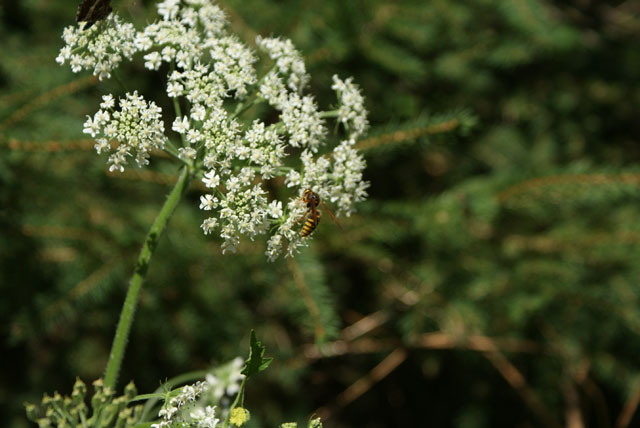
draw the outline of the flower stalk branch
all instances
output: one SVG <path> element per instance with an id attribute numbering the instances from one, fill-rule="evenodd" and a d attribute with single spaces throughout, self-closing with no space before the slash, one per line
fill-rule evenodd
<path id="1" fill-rule="evenodd" d="M 143 282 L 145 278 L 151 258 L 161 236 L 171 216 L 175 210 L 182 196 L 190 184 L 193 174 L 187 167 L 183 167 L 178 179 L 153 223 L 145 240 L 137 260 L 134 272 L 131 279 L 116 331 L 105 373 L 104 383 L 106 387 L 115 388 L 121 365 Z"/>

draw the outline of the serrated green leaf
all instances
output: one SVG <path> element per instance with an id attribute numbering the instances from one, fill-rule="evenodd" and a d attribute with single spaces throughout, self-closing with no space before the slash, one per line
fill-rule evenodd
<path id="1" fill-rule="evenodd" d="M 245 365 L 241 373 L 248 377 L 250 377 L 266 369 L 272 362 L 273 358 L 264 358 L 263 356 L 266 348 L 262 344 L 261 342 L 257 340 L 254 330 L 251 330 L 250 337 L 250 351 L 248 359 L 245 361 Z"/>

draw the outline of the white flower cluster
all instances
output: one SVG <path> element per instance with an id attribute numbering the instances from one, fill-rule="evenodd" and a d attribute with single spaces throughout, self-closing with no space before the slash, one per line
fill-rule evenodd
<path id="1" fill-rule="evenodd" d="M 338 120 L 344 125 L 346 129 L 350 131 L 350 139 L 356 139 L 364 133 L 368 127 L 367 112 L 364 106 L 364 99 L 357 86 L 351 81 L 354 80 L 350 77 L 345 80 L 341 80 L 337 75 L 334 75 L 332 89 L 336 91 L 340 102 L 340 106 L 338 112 Z"/>
<path id="2" fill-rule="evenodd" d="M 95 25 L 86 30 L 82 30 L 82 26 L 70 26 L 64 29 L 62 37 L 65 42 L 65 46 L 61 50 L 55 61 L 62 65 L 68 60 L 73 72 L 77 73 L 84 69 L 93 69 L 93 74 L 98 76 L 100 80 L 111 78 L 111 71 L 118 67 L 124 57 L 130 60 L 139 49 L 136 43 L 137 33 L 132 23 L 123 23 L 116 14 L 110 14 L 107 19 L 108 23 L 106 29 L 102 30 L 100 25 Z"/>
<path id="3" fill-rule="evenodd" d="M 353 213 L 356 203 L 364 200 L 367 195 L 365 190 L 369 184 L 363 180 L 362 172 L 365 166 L 365 162 L 361 155 L 353 148 L 356 140 L 345 140 L 333 149 L 332 158 L 324 157 L 315 158 L 306 150 L 300 155 L 303 165 L 302 174 L 293 170 L 287 174 L 285 182 L 288 187 L 299 187 L 303 189 L 313 189 L 322 199 L 337 204 L 337 214 L 349 216 Z"/>
<path id="4" fill-rule="evenodd" d="M 121 60 L 140 52 L 147 70 L 161 70 L 164 62 L 168 70 L 166 94 L 173 99 L 176 112 L 170 128 L 180 136 L 181 141 L 171 144 L 165 136 L 161 110 L 152 102 L 146 102 L 137 92 L 125 94 L 116 110 L 113 95 L 106 96 L 98 112 L 87 120 L 84 132 L 96 138 L 98 152 L 111 150 L 113 140 L 119 143 L 109 158 L 109 169 L 123 171 L 128 156 L 134 156 L 139 165 L 147 165 L 150 150 L 163 148 L 186 164 L 211 190 L 200 198 L 200 208 L 210 214 L 201 225 L 205 234 L 217 234 L 223 239 L 222 252 L 235 252 L 243 236 L 251 239 L 275 229 L 267 245 L 267 256 L 271 261 L 284 252 L 291 255 L 309 240 L 301 235 L 303 219 L 310 209 L 300 198 L 305 189 L 310 189 L 326 202 L 334 205 L 338 215 L 351 215 L 356 203 L 365 199 L 367 183 L 363 181 L 364 160 L 353 147 L 355 139 L 366 130 L 367 120 L 362 97 L 351 79 L 341 80 L 335 76 L 333 88 L 337 91 L 340 106 L 337 112 L 321 112 L 313 96 L 303 93 L 309 79 L 302 56 L 287 39 L 257 37 L 258 52 L 254 52 L 228 32 L 223 12 L 208 0 L 163 0 L 156 5 L 161 18 L 137 33 L 130 24 L 124 24 L 114 13 L 104 22 L 87 30 L 71 27 L 64 30 L 64 45 L 57 62 L 69 61 L 73 71 L 95 67 L 94 73 L 105 79 Z M 251 106 L 261 102 L 276 110 L 279 120 L 275 123 L 243 118 L 243 113 Z M 327 146 L 329 133 L 325 121 L 334 116 L 348 130 L 349 138 L 332 149 Z M 288 200 L 274 200 L 265 189 L 264 181 L 285 176 L 285 184 L 294 191 Z M 260 53 L 273 65 L 265 75 L 258 77 L 255 66 Z"/>
<path id="5" fill-rule="evenodd" d="M 111 151 L 110 141 L 118 141 L 119 145 L 109 157 L 108 162 L 110 171 L 118 170 L 122 172 L 127 164 L 127 156 L 135 155 L 138 166 L 147 165 L 151 149 L 162 150 L 168 138 L 164 135 L 164 125 L 161 118 L 161 109 L 153 102 L 147 103 L 143 97 L 134 92 L 133 94 L 126 94 L 124 99 L 120 99 L 120 110 L 114 110 L 114 99 L 112 95 L 105 95 L 98 111 L 92 117 L 88 116 L 84 126 L 83 132 L 96 138 L 96 150 L 99 154 L 103 151 Z"/>
<path id="6" fill-rule="evenodd" d="M 192 385 L 185 385 L 180 392 L 165 402 L 162 408 L 157 415 L 162 419 L 157 423 L 151 424 L 151 428 L 168 428 L 172 426 L 179 412 L 186 404 L 195 403 L 198 397 L 204 392 L 208 390 L 209 386 L 208 382 L 198 382 Z M 215 418 L 215 407 L 208 406 L 204 409 L 196 409 L 189 415 L 196 426 L 204 428 L 215 428 L 219 420 Z"/>
<path id="7" fill-rule="evenodd" d="M 228 407 L 229 403 L 229 399 L 235 396 L 239 392 L 242 381 L 245 376 L 240 373 L 244 365 L 244 359 L 237 357 L 229 363 L 219 367 L 214 374 L 210 373 L 206 375 L 206 381 L 208 385 L 208 394 L 207 401 L 222 405 L 224 407 Z"/>
<path id="8" fill-rule="evenodd" d="M 268 53 L 269 57 L 275 61 L 277 73 L 287 77 L 287 85 L 291 91 L 301 92 L 310 79 L 306 72 L 306 67 L 303 59 L 290 40 L 281 40 L 278 38 L 264 38 L 259 35 L 256 39 L 257 46 L 262 50 Z"/>
<path id="9" fill-rule="evenodd" d="M 215 428 L 219 421 L 215 414 L 215 406 L 207 406 L 204 408 L 198 408 L 190 413 L 191 422 L 198 427 L 205 428 Z"/>

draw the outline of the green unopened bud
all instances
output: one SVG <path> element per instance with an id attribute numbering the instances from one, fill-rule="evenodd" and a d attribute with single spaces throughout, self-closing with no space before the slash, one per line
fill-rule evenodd
<path id="1" fill-rule="evenodd" d="M 37 420 L 37 425 L 38 423 L 39 428 L 47 428 L 51 426 L 51 422 L 49 418 L 41 418 Z"/>
<path id="2" fill-rule="evenodd" d="M 26 407 L 25 408 L 26 414 L 28 419 L 33 422 L 36 422 L 39 416 L 39 412 L 37 407 L 34 404 L 26 402 L 22 404 Z"/>
<path id="3" fill-rule="evenodd" d="M 101 425 L 99 426 L 106 428 L 110 427 L 117 416 L 119 410 L 117 405 L 111 404 L 107 404 L 103 409 L 101 415 Z"/>
<path id="4" fill-rule="evenodd" d="M 86 414 L 87 410 L 86 404 L 83 402 L 79 402 L 74 408 L 78 413 L 87 415 Z"/>
<path id="5" fill-rule="evenodd" d="M 103 392 L 106 400 L 110 399 L 114 395 L 114 391 L 111 387 L 107 386 L 105 388 L 104 386 Z"/>
<path id="6" fill-rule="evenodd" d="M 73 403 L 71 397 L 65 396 L 63 400 L 63 407 L 65 410 L 66 411 L 70 411 L 71 407 L 72 409 Z"/>
<path id="7" fill-rule="evenodd" d="M 63 404 L 63 400 L 64 402 L 62 395 L 60 394 L 56 391 L 53 396 L 52 398 L 52 402 L 53 404 L 62 408 Z"/>
<path id="8" fill-rule="evenodd" d="M 51 404 L 52 400 L 52 399 L 48 394 L 44 394 L 43 398 L 41 402 L 42 407 L 47 407 Z"/>
<path id="9" fill-rule="evenodd" d="M 250 416 L 249 411 L 246 409 L 241 407 L 237 407 L 232 409 L 230 413 L 230 417 L 229 421 L 230 423 L 239 427 L 245 424 L 249 420 Z"/>
<path id="10" fill-rule="evenodd" d="M 82 380 L 78 378 L 76 378 L 71 396 L 74 405 L 76 405 L 84 400 L 84 398 L 86 395 L 86 386 Z"/>
<path id="11" fill-rule="evenodd" d="M 297 423 L 293 422 L 288 422 L 280 425 L 280 428 L 297 428 Z"/>
<path id="12" fill-rule="evenodd" d="M 124 392 L 124 394 L 128 401 L 132 399 L 136 396 L 137 392 L 137 390 L 133 381 L 130 381 L 126 386 Z"/>
<path id="13" fill-rule="evenodd" d="M 48 418 L 50 418 L 56 415 L 55 410 L 52 406 L 50 406 L 46 408 L 45 415 Z"/>
<path id="14" fill-rule="evenodd" d="M 308 428 L 322 428 L 323 426 L 322 422 L 320 418 L 314 418 L 316 419 L 312 419 L 309 421 Z"/>
<path id="15" fill-rule="evenodd" d="M 124 428 L 126 424 L 128 419 L 133 411 L 131 408 L 125 408 L 118 413 L 118 417 L 115 428 Z"/>
<path id="16" fill-rule="evenodd" d="M 119 412 L 118 417 L 120 419 L 125 419 L 129 418 L 132 414 L 133 413 L 133 409 L 131 408 L 125 408 Z"/>
<path id="17" fill-rule="evenodd" d="M 92 384 L 94 388 L 94 393 L 91 399 L 91 404 L 95 414 L 100 407 L 103 402 L 104 404 L 104 397 L 103 392 L 104 384 L 102 379 L 96 379 Z"/>
<path id="18" fill-rule="evenodd" d="M 133 424 L 139 420 L 142 414 L 144 407 L 142 404 L 140 404 L 133 407 L 133 413 L 131 417 L 129 418 L 128 422 L 129 424 Z"/>
<path id="19" fill-rule="evenodd" d="M 95 393 L 91 399 L 91 405 L 93 409 L 94 413 L 99 409 L 101 402 L 101 398 L 102 396 L 103 395 Z"/>

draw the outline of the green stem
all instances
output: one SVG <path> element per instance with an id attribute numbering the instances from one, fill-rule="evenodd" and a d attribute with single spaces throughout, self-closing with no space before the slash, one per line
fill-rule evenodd
<path id="1" fill-rule="evenodd" d="M 250 100 L 249 100 L 245 103 L 238 104 L 235 111 L 234 112 L 230 117 L 230 119 L 236 118 L 237 117 L 250 108 L 255 104 L 257 100 L 255 98 Z"/>
<path id="2" fill-rule="evenodd" d="M 229 422 L 231 413 L 231 411 L 239 405 L 244 406 L 244 395 L 245 383 L 247 378 L 248 377 L 244 376 L 241 383 L 238 394 L 237 394 L 235 399 L 229 410 L 225 419 L 222 426 L 223 428 L 227 428 L 229 426 Z"/>
<path id="3" fill-rule="evenodd" d="M 190 161 L 185 159 L 181 158 L 177 149 L 174 144 L 169 141 L 167 141 L 167 143 L 164 148 L 164 150 L 169 156 L 188 167 L 191 167 L 192 165 Z"/>
<path id="4" fill-rule="evenodd" d="M 117 83 L 118 83 L 125 92 L 128 92 L 127 88 L 123 82 L 120 78 L 117 72 L 118 71 L 114 69 L 113 71 L 112 69 L 112 74 Z"/>
<path id="5" fill-rule="evenodd" d="M 192 177 L 192 173 L 187 167 L 183 167 L 177 182 L 157 216 L 149 231 L 139 255 L 133 275 L 131 279 L 116 331 L 105 373 L 104 386 L 115 389 L 117 379 L 122 362 L 138 299 L 143 281 L 146 275 L 150 260 L 160 237 L 166 226 L 170 217 L 175 210 Z"/>
<path id="6" fill-rule="evenodd" d="M 338 117 L 338 110 L 334 110 L 330 111 L 324 111 L 319 113 L 319 116 L 322 118 L 331 118 Z"/>

